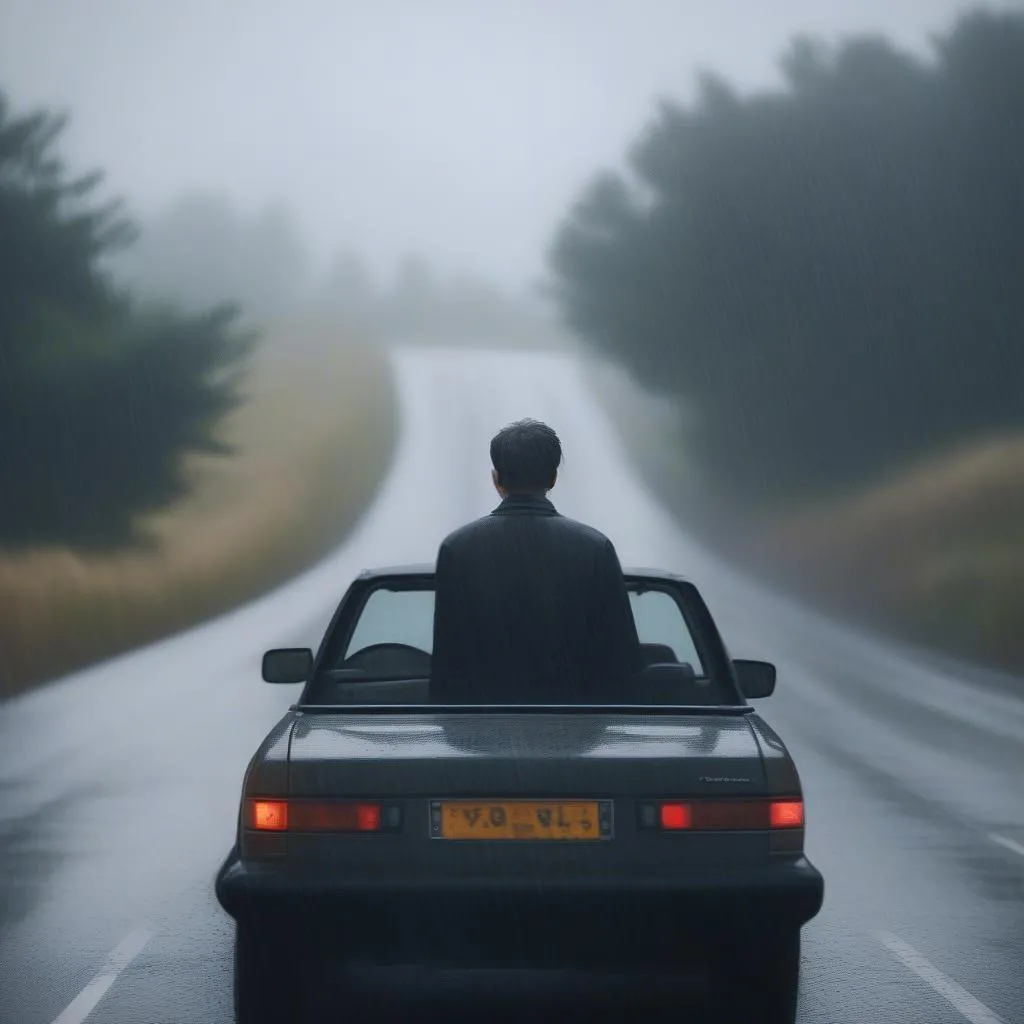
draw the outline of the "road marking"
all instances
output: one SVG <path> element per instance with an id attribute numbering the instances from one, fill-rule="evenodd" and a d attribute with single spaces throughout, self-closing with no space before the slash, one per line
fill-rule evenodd
<path id="1" fill-rule="evenodd" d="M 990 833 L 988 837 L 992 842 L 1000 845 L 1019 855 L 1024 856 L 1024 845 L 1004 836 L 994 833 Z"/>
<path id="2" fill-rule="evenodd" d="M 1006 1024 L 1002 1019 L 962 987 L 941 971 L 911 946 L 890 932 L 880 931 L 874 935 L 895 957 L 958 1010 L 972 1024 Z"/>
<path id="3" fill-rule="evenodd" d="M 123 970 L 130 964 L 146 945 L 152 936 L 152 932 L 148 928 L 140 927 L 129 933 L 111 953 L 99 971 L 75 998 L 53 1022 L 53 1024 L 82 1024 L 89 1016 Z"/>

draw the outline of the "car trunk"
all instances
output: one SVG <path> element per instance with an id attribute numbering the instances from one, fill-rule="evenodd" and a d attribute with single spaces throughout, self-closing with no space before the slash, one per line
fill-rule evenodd
<path id="1" fill-rule="evenodd" d="M 508 713 L 504 712 L 351 714 L 343 713 L 305 713 L 296 720 L 290 747 L 289 793 L 294 797 L 392 797 L 493 796 L 518 797 L 627 796 L 753 796 L 765 793 L 765 776 L 758 744 L 743 715 L 609 713 Z"/>
<path id="2" fill-rule="evenodd" d="M 350 712 L 304 713 L 297 714 L 291 739 L 289 795 L 293 800 L 345 799 L 401 808 L 401 828 L 372 834 L 291 831 L 278 850 L 297 879 L 321 878 L 325 889 L 342 889 L 338 921 L 391 914 L 422 948 L 440 947 L 453 935 L 453 907 L 459 906 L 457 936 L 464 953 L 493 939 L 495 914 L 503 920 L 502 933 L 529 935 L 528 949 L 540 942 L 535 921 L 577 920 L 582 912 L 594 916 L 583 932 L 597 936 L 633 912 L 649 924 L 657 914 L 668 915 L 664 928 L 676 928 L 678 915 L 693 923 L 720 913 L 716 885 L 730 883 L 738 906 L 745 872 L 763 870 L 771 855 L 768 829 L 670 832 L 644 820 L 644 809 L 684 797 L 715 801 L 764 797 L 766 788 L 760 748 L 744 714 L 636 712 Z M 489 814 L 497 806 L 569 808 L 574 800 L 577 807 L 603 808 L 598 833 L 542 837 L 538 841 L 489 841 L 486 826 L 470 835 L 450 835 L 437 823 L 458 805 Z M 388 931 L 376 953 L 397 956 L 396 932 Z M 473 920 L 487 924 L 478 935 L 470 926 Z M 594 841 L 547 841 L 583 837 Z"/>

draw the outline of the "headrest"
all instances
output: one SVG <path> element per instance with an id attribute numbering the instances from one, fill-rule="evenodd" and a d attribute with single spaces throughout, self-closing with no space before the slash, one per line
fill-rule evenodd
<path id="1" fill-rule="evenodd" d="M 643 657 L 646 665 L 650 665 L 666 663 L 677 663 L 678 660 L 672 648 L 668 645 L 656 643 L 644 643 L 640 645 Z"/>

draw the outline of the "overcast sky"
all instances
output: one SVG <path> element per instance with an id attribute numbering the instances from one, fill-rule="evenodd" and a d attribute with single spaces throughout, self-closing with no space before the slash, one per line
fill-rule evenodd
<path id="1" fill-rule="evenodd" d="M 0 86 L 18 108 L 41 103 L 69 108 L 74 117 L 65 148 L 80 166 L 101 166 L 138 216 L 159 208 L 186 188 L 222 189 L 247 213 L 280 199 L 291 205 L 318 259 L 344 245 L 365 253 L 380 270 L 408 251 L 422 252 L 448 272 L 470 269 L 516 287 L 539 276 L 550 232 L 578 190 L 596 168 L 619 162 L 627 144 L 647 122 L 657 95 L 688 97 L 697 68 L 713 68 L 745 90 L 773 83 L 777 55 L 795 31 L 809 31 L 831 40 L 840 34 L 875 30 L 916 51 L 971 3 L 953 0 L 61 0 L 0 0 Z"/>

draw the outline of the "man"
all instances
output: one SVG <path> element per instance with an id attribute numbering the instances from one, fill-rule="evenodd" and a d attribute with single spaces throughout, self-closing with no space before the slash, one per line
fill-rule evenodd
<path id="1" fill-rule="evenodd" d="M 630 676 L 643 668 L 638 637 L 618 556 L 610 540 L 595 529 L 560 515 L 546 496 L 555 483 L 563 452 L 557 434 L 544 423 L 525 419 L 502 429 L 491 441 L 492 478 L 502 502 L 488 515 L 456 530 L 442 542 L 437 556 L 431 700 L 437 703 L 600 703 L 628 701 Z"/>

